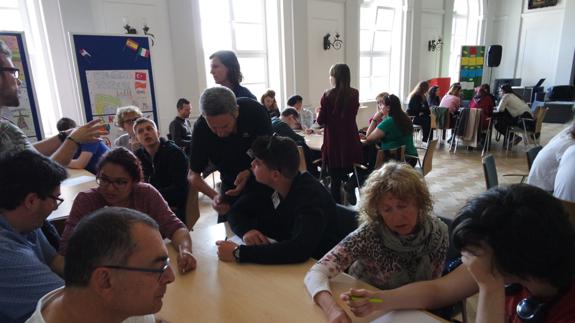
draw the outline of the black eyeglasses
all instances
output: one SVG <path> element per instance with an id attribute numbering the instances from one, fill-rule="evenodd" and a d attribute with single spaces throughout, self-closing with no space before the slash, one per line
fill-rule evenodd
<path id="1" fill-rule="evenodd" d="M 56 205 L 57 209 L 64 201 L 64 199 L 62 198 L 50 195 L 48 195 L 48 198 L 50 198 L 56 201 L 57 207 Z"/>
<path id="2" fill-rule="evenodd" d="M 159 274 L 158 279 L 158 281 L 160 281 L 165 271 L 169 268 L 170 264 L 170 259 L 166 257 L 165 263 L 163 267 L 158 269 L 146 268 L 133 267 L 125 266 L 114 265 L 110 265 L 98 266 L 100 267 L 113 269 L 129 271 L 141 272 L 150 273 L 155 273 Z"/>
<path id="3" fill-rule="evenodd" d="M 98 176 L 96 179 L 97 184 L 101 186 L 106 184 L 106 186 L 112 184 L 116 189 L 120 189 L 125 188 L 129 181 L 125 179 L 122 179 L 112 180 L 106 177 L 102 176 Z"/>
<path id="4" fill-rule="evenodd" d="M 133 123 L 141 117 L 137 117 L 135 118 L 123 120 L 123 123 L 127 123 L 129 124 Z"/>
<path id="5" fill-rule="evenodd" d="M 19 78 L 19 74 L 20 72 L 18 68 L 8 67 L 0 67 L 0 71 L 7 72 L 9 72 L 13 77 L 17 79 Z"/>

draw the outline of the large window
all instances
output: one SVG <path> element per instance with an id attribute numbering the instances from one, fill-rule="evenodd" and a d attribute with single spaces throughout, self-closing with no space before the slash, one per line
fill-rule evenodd
<path id="1" fill-rule="evenodd" d="M 452 27 L 449 66 L 449 75 L 451 78 L 452 82 L 459 80 L 459 74 L 461 54 L 461 47 L 468 45 L 478 45 L 480 40 L 481 20 L 480 18 L 482 10 L 481 5 L 482 0 L 455 0 L 454 5 Z"/>
<path id="2" fill-rule="evenodd" d="M 261 96 L 268 88 L 273 88 L 279 93 L 279 50 L 274 50 L 278 42 L 277 25 L 277 2 L 266 0 L 201 0 L 200 5 L 203 47 L 206 66 L 206 78 L 209 87 L 215 85 L 213 78 L 210 73 L 210 63 L 209 56 L 219 50 L 231 50 L 236 52 L 244 79 L 242 85 L 246 87 L 257 97 Z M 275 96 L 279 103 L 279 97 Z"/>
<path id="3" fill-rule="evenodd" d="M 373 100 L 378 93 L 385 91 L 399 94 L 400 82 L 400 70 L 403 32 L 402 27 L 402 18 L 401 1 L 381 0 L 367 2 L 361 7 L 360 20 L 360 94 L 361 100 Z"/>

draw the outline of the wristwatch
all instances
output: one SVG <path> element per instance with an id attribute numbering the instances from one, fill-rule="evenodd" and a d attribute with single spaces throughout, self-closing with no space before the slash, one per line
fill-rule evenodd
<path id="1" fill-rule="evenodd" d="M 234 257 L 236 262 L 240 262 L 240 246 L 236 246 L 233 251 L 233 255 Z"/>

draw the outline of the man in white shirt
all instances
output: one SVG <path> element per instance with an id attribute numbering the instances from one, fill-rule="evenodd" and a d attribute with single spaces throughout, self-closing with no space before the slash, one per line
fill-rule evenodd
<path id="1" fill-rule="evenodd" d="M 49 322 L 85 322 L 89 318 L 90 322 L 155 322 L 154 314 L 162 308 L 162 300 L 168 284 L 174 281 L 174 273 L 169 263 L 168 252 L 159 232 L 157 223 L 150 217 L 138 211 L 125 208 L 108 207 L 96 211 L 84 218 L 77 226 L 70 240 L 66 256 L 65 273 L 65 287 L 53 291 L 45 295 L 38 303 L 36 310 L 27 322 L 32 323 Z"/>

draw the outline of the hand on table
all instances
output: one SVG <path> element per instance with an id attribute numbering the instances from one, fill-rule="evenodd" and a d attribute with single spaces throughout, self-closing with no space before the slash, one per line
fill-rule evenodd
<path id="1" fill-rule="evenodd" d="M 376 310 L 382 310 L 376 305 L 384 303 L 375 303 L 370 301 L 370 298 L 378 298 L 379 296 L 378 292 L 375 292 L 363 289 L 350 289 L 349 291 L 341 294 L 340 299 L 346 302 L 352 312 L 358 317 L 362 317 L 366 316 L 370 314 Z M 357 297 L 360 299 L 353 300 L 352 297 Z"/>
<path id="2" fill-rule="evenodd" d="M 177 262 L 178 268 L 181 274 L 184 274 L 193 270 L 196 268 L 197 264 L 195 257 L 193 256 L 191 251 L 184 248 L 183 249 L 180 245 L 179 255 L 178 253 Z"/>
<path id="3" fill-rule="evenodd" d="M 218 251 L 217 252 L 219 259 L 225 262 L 234 262 L 235 260 L 233 253 L 234 249 L 239 245 L 229 241 L 219 240 L 215 242 L 218 247 Z"/>
<path id="4" fill-rule="evenodd" d="M 242 238 L 246 245 L 258 245 L 269 244 L 269 241 L 267 237 L 259 231 L 254 229 L 251 230 L 244 234 Z"/>

